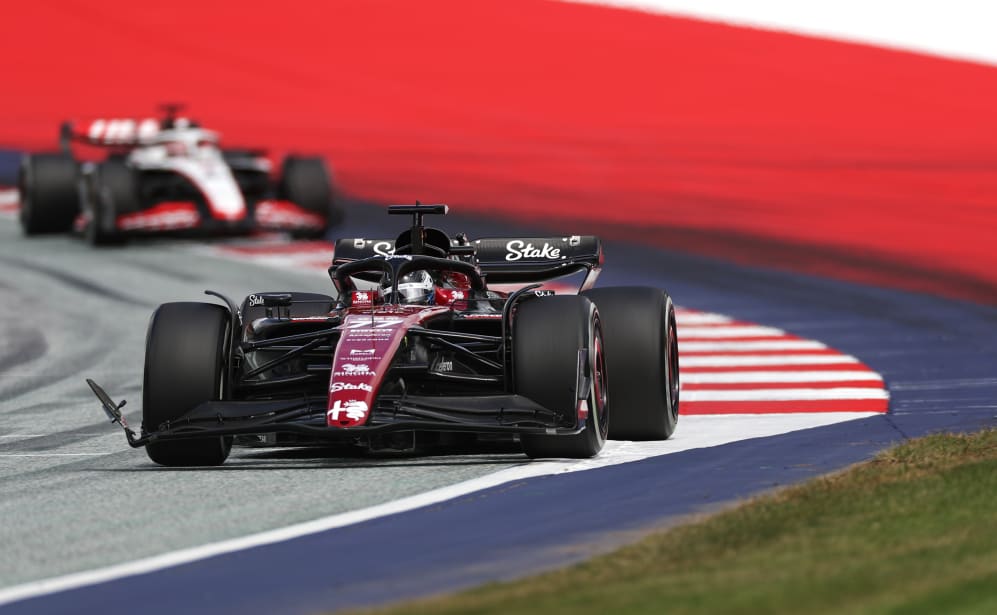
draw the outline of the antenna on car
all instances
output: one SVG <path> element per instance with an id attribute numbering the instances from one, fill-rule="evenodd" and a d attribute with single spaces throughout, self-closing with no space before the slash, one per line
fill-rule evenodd
<path id="1" fill-rule="evenodd" d="M 170 128 L 174 126 L 180 112 L 184 110 L 187 106 L 185 103 L 173 102 L 159 104 L 159 109 L 164 115 L 161 125 L 165 128 Z"/>
<path id="2" fill-rule="evenodd" d="M 449 209 L 446 204 L 435 204 L 423 205 L 417 200 L 415 205 L 388 205 L 388 213 L 391 215 L 405 215 L 410 214 L 414 217 L 410 232 L 411 242 L 411 254 L 422 254 L 423 250 L 424 233 L 423 218 L 424 215 L 446 215 Z"/>

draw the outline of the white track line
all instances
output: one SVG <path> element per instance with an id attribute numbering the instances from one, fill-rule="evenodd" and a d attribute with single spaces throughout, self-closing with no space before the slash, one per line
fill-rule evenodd
<path id="1" fill-rule="evenodd" d="M 785 337 L 785 332 L 778 328 L 755 325 L 731 325 L 727 326 L 697 326 L 678 328 L 678 339 L 680 343 L 685 339 L 718 338 L 763 337 Z"/>
<path id="2" fill-rule="evenodd" d="M 812 340 L 760 341 L 734 341 L 712 342 L 684 342 L 680 341 L 680 352 L 713 352 L 736 351 L 760 351 L 783 350 L 818 350 L 827 349 L 826 345 L 820 342 Z"/>
<path id="3" fill-rule="evenodd" d="M 882 378 L 878 373 L 871 371 L 744 371 L 722 372 L 679 372 L 682 384 L 703 383 L 707 384 L 720 383 L 802 383 L 860 381 L 875 381 L 882 382 Z"/>
<path id="4" fill-rule="evenodd" d="M 721 355 L 684 357 L 680 354 L 679 362 L 680 368 L 711 367 L 767 366 L 806 365 L 825 365 L 851 363 L 860 364 L 859 360 L 851 355 L 829 355 L 825 354 L 819 355 Z"/>
<path id="5" fill-rule="evenodd" d="M 676 316 L 677 324 L 681 327 L 690 326 L 718 324 L 726 324 L 732 322 L 731 318 L 719 314 L 705 313 L 685 313 L 677 311 Z"/>
<path id="6" fill-rule="evenodd" d="M 689 402 L 718 401 L 796 401 L 829 400 L 889 399 L 886 390 L 874 388 L 848 387 L 838 387 L 821 389 L 810 388 L 774 389 L 720 390 L 683 390 L 680 398 L 682 403 Z"/>
<path id="7" fill-rule="evenodd" d="M 176 551 L 108 567 L 23 584 L 0 590 L 0 605 L 42 595 L 119 579 L 196 561 L 222 554 L 297 538 L 306 535 L 342 527 L 443 502 L 477 491 L 523 479 L 600 468 L 700 448 L 711 447 L 747 439 L 765 437 L 842 422 L 881 415 L 875 412 L 830 412 L 806 414 L 682 416 L 681 428 L 671 440 L 656 442 L 609 441 L 599 457 L 583 461 L 567 460 L 534 461 L 486 476 L 379 505 L 251 535 Z"/>
<path id="8" fill-rule="evenodd" d="M 108 453 L 40 453 L 36 454 L 26 453 L 0 453 L 0 457 L 59 457 L 82 456 L 106 456 Z"/>

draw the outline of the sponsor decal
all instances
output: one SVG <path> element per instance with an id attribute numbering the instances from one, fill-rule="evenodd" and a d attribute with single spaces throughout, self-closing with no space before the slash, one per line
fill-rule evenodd
<path id="1" fill-rule="evenodd" d="M 362 249 L 365 245 L 365 240 L 361 238 L 355 238 L 354 240 L 353 247 L 357 249 Z"/>
<path id="2" fill-rule="evenodd" d="M 374 373 L 369 369 L 369 365 L 365 363 L 355 364 L 348 363 L 343 365 L 342 366 L 342 371 L 348 374 L 355 375 L 373 375 Z"/>
<path id="3" fill-rule="evenodd" d="M 133 119 L 96 119 L 91 123 L 87 132 L 89 139 L 97 141 L 103 141 L 109 143 L 132 142 L 138 140 L 146 140 L 156 135 L 159 131 L 158 122 L 150 118 L 138 122 Z"/>
<path id="4" fill-rule="evenodd" d="M 451 295 L 452 299 L 457 300 L 462 300 L 466 298 L 465 294 L 463 291 L 457 290 L 458 291 L 453 291 Z"/>
<path id="5" fill-rule="evenodd" d="M 330 392 L 334 393 L 345 390 L 358 390 L 368 392 L 372 392 L 372 386 L 365 383 L 352 383 L 334 382 L 330 387 Z"/>
<path id="6" fill-rule="evenodd" d="M 547 297 L 555 295 L 555 291 L 551 289 L 538 289 L 534 291 L 535 297 Z"/>
<path id="7" fill-rule="evenodd" d="M 384 341 L 390 339 L 393 332 L 389 329 L 355 329 L 347 332 L 348 339 L 355 339 L 359 341 L 366 340 Z"/>
<path id="8" fill-rule="evenodd" d="M 532 243 L 528 243 L 521 240 L 511 240 L 506 244 L 507 254 L 504 259 L 507 261 L 517 261 L 524 258 L 529 259 L 537 259 L 556 260 L 563 259 L 560 249 L 552 246 L 547 242 L 540 248 L 535 247 Z"/>
<path id="9" fill-rule="evenodd" d="M 365 356 L 373 356 L 377 350 L 372 348 L 370 349 L 351 349 L 349 353 L 352 356 L 358 356 L 356 355 Z"/>
<path id="10" fill-rule="evenodd" d="M 262 296 L 253 294 L 248 297 L 248 302 L 250 307 L 260 306 L 264 305 L 264 299 Z"/>
<path id="11" fill-rule="evenodd" d="M 345 414 L 345 418 L 354 421 L 360 421 L 367 415 L 369 408 L 366 402 L 362 400 L 348 400 L 344 402 L 341 400 L 336 400 L 331 408 L 327 411 L 327 422 L 339 422 L 341 414 Z"/>
<path id="12" fill-rule="evenodd" d="M 442 360 L 438 362 L 436 367 L 436 371 L 441 372 L 453 372 L 453 364 L 451 360 Z"/>
<path id="13" fill-rule="evenodd" d="M 352 294 L 351 304 L 355 306 L 370 306 L 372 303 L 372 296 L 370 292 L 362 291 L 354 291 Z"/>
<path id="14" fill-rule="evenodd" d="M 391 242 L 382 241 L 380 242 L 375 242 L 373 246 L 373 250 L 375 254 L 387 257 L 394 255 L 394 248 Z"/>
<path id="15" fill-rule="evenodd" d="M 365 317 L 359 318 L 352 320 L 349 324 L 343 325 L 343 328 L 352 332 L 365 329 L 374 328 L 381 329 L 398 325 L 403 322 L 403 318 L 380 316 L 374 316 L 369 319 Z"/>

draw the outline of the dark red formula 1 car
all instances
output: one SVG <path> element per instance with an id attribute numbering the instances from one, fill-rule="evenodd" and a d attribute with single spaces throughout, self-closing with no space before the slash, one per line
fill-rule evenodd
<path id="1" fill-rule="evenodd" d="M 133 236 L 169 233 L 209 235 L 241 233 L 260 230 L 287 231 L 301 237 L 319 237 L 342 217 L 326 162 L 320 158 L 288 156 L 282 162 L 279 174 L 273 172 L 271 161 L 261 151 L 221 149 L 218 134 L 203 128 L 187 118 L 177 116 L 178 105 L 166 105 L 163 119 L 99 119 L 62 125 L 62 152 L 33 154 L 23 157 L 19 177 L 21 227 L 26 235 L 79 231 L 94 245 L 116 243 Z M 80 146 L 91 153 L 103 152 L 102 161 L 80 160 L 73 154 Z"/>
<path id="2" fill-rule="evenodd" d="M 225 303 L 167 303 L 155 310 L 147 335 L 141 433 L 125 425 L 119 408 L 99 386 L 88 380 L 112 421 L 121 423 L 132 446 L 145 446 L 151 460 L 166 466 L 217 465 L 226 460 L 234 439 L 292 445 L 345 441 L 375 450 L 412 450 L 416 444 L 460 435 L 516 438 L 530 457 L 586 458 L 598 454 L 606 439 L 666 439 L 673 433 L 677 419 L 679 380 L 675 317 L 671 298 L 662 290 L 645 287 L 592 288 L 603 260 L 600 240 L 591 236 L 485 239 L 474 241 L 423 226 L 423 215 L 447 213 L 446 205 L 389 206 L 389 213 L 413 216 L 412 226 L 394 239 L 340 239 L 329 272 L 339 297 L 299 292 L 265 292 L 248 295 L 241 306 L 211 291 Z M 556 294 L 539 283 L 570 275 L 582 278 L 579 294 Z M 487 284 L 523 286 L 511 293 L 492 291 Z"/>

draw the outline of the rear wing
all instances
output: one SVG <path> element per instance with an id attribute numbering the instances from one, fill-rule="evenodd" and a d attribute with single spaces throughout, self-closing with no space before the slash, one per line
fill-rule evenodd
<path id="1" fill-rule="evenodd" d="M 69 151 L 70 146 L 75 142 L 96 146 L 133 147 L 149 142 L 157 136 L 161 130 L 160 121 L 154 118 L 137 119 L 133 118 L 100 118 L 81 122 L 66 121 L 61 124 L 60 131 L 60 145 L 64 151 Z"/>
<path id="2" fill-rule="evenodd" d="M 554 237 L 486 238 L 471 241 L 469 247 L 451 239 L 451 257 L 475 259 L 479 268 L 489 284 L 523 284 L 546 281 L 578 273 L 584 273 L 585 277 L 580 289 L 585 290 L 594 285 L 604 259 L 601 242 L 597 236 L 574 236 Z M 395 239 L 338 239 L 335 248 L 333 264 L 337 265 L 378 255 L 387 256 L 394 254 Z M 467 247 L 475 248 L 473 257 Z"/>

